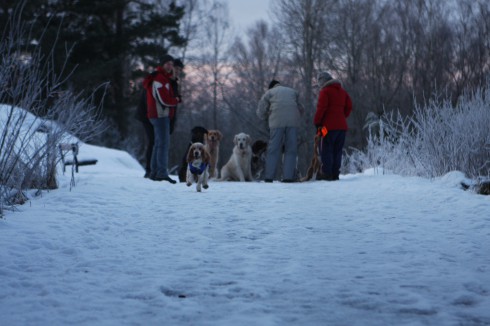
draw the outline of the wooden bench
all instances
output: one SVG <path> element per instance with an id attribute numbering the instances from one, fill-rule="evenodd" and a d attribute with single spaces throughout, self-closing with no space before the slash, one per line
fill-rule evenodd
<path id="1" fill-rule="evenodd" d="M 79 172 L 79 166 L 94 165 L 97 163 L 98 159 L 89 159 L 79 160 L 78 157 L 79 151 L 79 147 L 78 143 L 60 143 L 58 146 L 63 166 L 63 173 L 65 173 L 67 165 L 72 165 L 77 173 Z M 71 152 L 72 157 L 67 159 L 66 155 Z"/>

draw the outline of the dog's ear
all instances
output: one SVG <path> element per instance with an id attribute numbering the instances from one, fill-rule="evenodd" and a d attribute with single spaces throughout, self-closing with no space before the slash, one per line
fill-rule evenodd
<path id="1" fill-rule="evenodd" d="M 218 130 L 217 129 L 218 140 L 221 140 L 223 137 L 222 133 Z"/>
<path id="2" fill-rule="evenodd" d="M 252 137 L 251 139 L 250 135 L 246 134 L 247 145 L 248 143 L 250 145 L 252 142 Z"/>
<path id="3" fill-rule="evenodd" d="M 208 133 L 207 133 L 205 134 L 204 135 L 204 139 L 203 137 L 204 143 L 205 144 L 209 143 L 208 142 Z"/>
<path id="4" fill-rule="evenodd" d="M 234 144 L 237 145 L 238 141 L 238 135 L 235 135 L 234 138 Z"/>
<path id="5" fill-rule="evenodd" d="M 193 161 L 193 155 L 194 147 L 196 146 L 192 145 L 191 145 L 188 151 L 187 156 L 187 162 L 189 163 Z"/>

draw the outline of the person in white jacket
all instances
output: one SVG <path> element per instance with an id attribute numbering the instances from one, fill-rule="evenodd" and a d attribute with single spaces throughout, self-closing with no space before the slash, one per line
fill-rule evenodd
<path id="1" fill-rule="evenodd" d="M 271 80 L 268 91 L 264 94 L 259 102 L 256 112 L 258 117 L 263 120 L 267 119 L 270 130 L 270 135 L 267 149 L 266 164 L 264 176 L 265 182 L 272 182 L 276 174 L 277 168 L 282 156 L 284 147 L 283 169 L 282 182 L 295 182 L 297 178 L 296 175 L 296 167 L 298 148 L 298 130 L 300 126 L 302 108 L 299 102 L 299 96 L 297 91 L 289 87 L 283 86 L 276 80 Z"/>

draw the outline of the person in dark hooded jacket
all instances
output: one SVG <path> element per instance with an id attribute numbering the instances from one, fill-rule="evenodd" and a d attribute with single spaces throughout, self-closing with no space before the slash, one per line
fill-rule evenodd
<path id="1" fill-rule="evenodd" d="M 340 81 L 334 78 L 327 72 L 322 72 L 318 74 L 317 81 L 320 88 L 315 116 L 313 123 L 318 128 L 326 127 L 328 133 L 323 138 L 321 144 L 321 156 L 323 176 L 320 178 L 329 181 L 339 180 L 340 171 L 342 159 L 342 153 L 348 127 L 347 120 L 352 111 L 352 102 L 348 93 L 343 89 Z"/>
<path id="2" fill-rule="evenodd" d="M 147 93 L 145 88 L 141 93 L 140 97 L 135 115 L 135 118 L 141 122 L 144 129 L 146 138 L 145 159 L 146 159 L 145 166 L 145 173 L 144 178 L 150 178 L 151 172 L 151 161 L 152 153 L 154 145 L 154 133 L 153 126 L 150 122 L 147 116 Z"/>
<path id="3" fill-rule="evenodd" d="M 173 89 L 174 94 L 178 99 L 179 103 L 182 103 L 182 97 L 180 91 L 179 79 L 182 74 L 184 67 L 182 60 L 177 58 L 178 59 L 174 59 L 174 63 L 172 76 L 170 80 L 171 85 Z M 177 119 L 177 107 L 172 107 L 170 110 L 170 134 L 172 134 L 174 130 Z"/>

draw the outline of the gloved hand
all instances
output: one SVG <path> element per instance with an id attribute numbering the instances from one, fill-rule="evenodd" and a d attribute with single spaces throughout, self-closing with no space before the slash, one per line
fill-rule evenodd
<path id="1" fill-rule="evenodd" d="M 317 128 L 317 134 L 323 137 L 325 137 L 327 135 L 328 131 L 326 127 L 325 126 L 321 126 Z"/>

